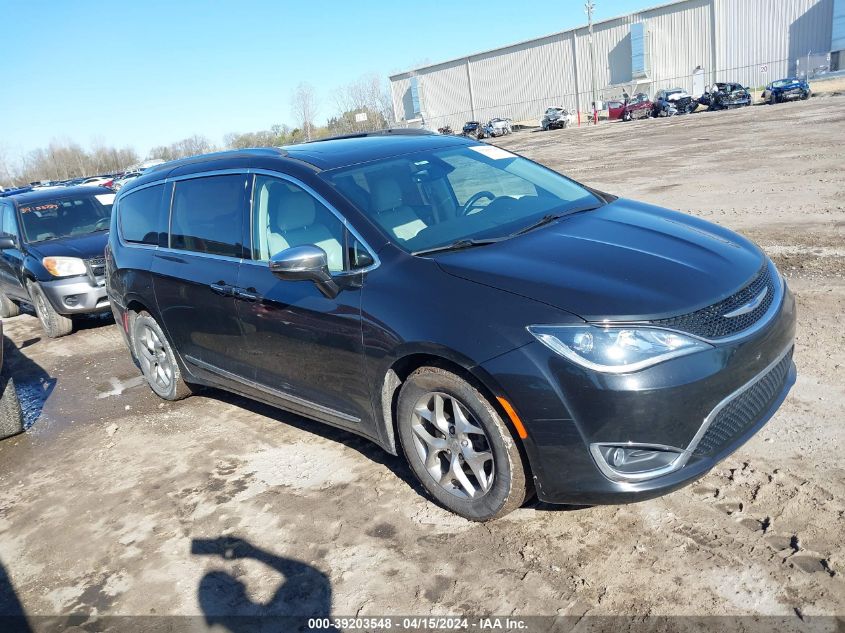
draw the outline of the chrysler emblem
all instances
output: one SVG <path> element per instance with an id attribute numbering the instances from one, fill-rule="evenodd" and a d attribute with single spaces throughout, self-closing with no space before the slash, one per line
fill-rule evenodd
<path id="1" fill-rule="evenodd" d="M 746 314 L 756 309 L 764 300 L 768 293 L 768 287 L 765 287 L 760 293 L 749 302 L 730 312 L 724 314 L 723 317 L 728 318 L 732 318 Z"/>

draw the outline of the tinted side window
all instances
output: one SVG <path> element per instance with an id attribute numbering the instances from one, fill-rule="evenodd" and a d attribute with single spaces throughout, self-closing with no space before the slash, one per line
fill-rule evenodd
<path id="1" fill-rule="evenodd" d="M 166 207 L 161 203 L 165 185 L 161 184 L 128 193 L 119 201 L 118 218 L 121 235 L 125 241 L 152 245 L 167 246 L 167 226 Z"/>
<path id="2" fill-rule="evenodd" d="M 243 246 L 243 224 L 246 207 L 247 178 L 242 173 L 198 178 L 176 182 L 171 215 L 171 248 L 235 257 L 245 257 Z"/>
<path id="3" fill-rule="evenodd" d="M 2 209 L 2 234 L 6 235 L 17 236 L 17 225 L 13 208 L 7 205 L 1 205 L 0 209 Z"/>

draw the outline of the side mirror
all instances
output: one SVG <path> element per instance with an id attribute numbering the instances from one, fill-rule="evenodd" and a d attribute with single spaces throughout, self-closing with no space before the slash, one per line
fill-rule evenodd
<path id="1" fill-rule="evenodd" d="M 6 235 L 2 235 L 0 238 L 0 250 L 12 249 L 17 247 L 15 240 L 10 236 Z"/>
<path id="2" fill-rule="evenodd" d="M 328 270 L 327 255 L 323 249 L 314 245 L 305 245 L 288 248 L 271 257 L 269 264 L 270 271 L 280 279 L 292 281 L 307 280 L 312 281 L 327 298 L 335 298 L 340 290 L 338 286 L 333 280 Z"/>

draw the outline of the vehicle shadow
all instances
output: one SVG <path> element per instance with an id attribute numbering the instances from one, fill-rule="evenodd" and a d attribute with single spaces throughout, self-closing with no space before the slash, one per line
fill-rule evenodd
<path id="1" fill-rule="evenodd" d="M 0 561 L 0 629 L 5 633 L 31 633 L 32 630 L 29 625 L 26 614 L 3 564 Z"/>
<path id="2" fill-rule="evenodd" d="M 115 323 L 112 311 L 95 314 L 87 314 L 77 315 L 73 317 L 73 331 L 71 335 L 76 332 L 111 325 Z M 34 309 L 28 304 L 20 303 L 20 313 L 38 319 Z"/>
<path id="3" fill-rule="evenodd" d="M 23 414 L 23 422 L 24 430 L 29 429 L 40 417 L 45 403 L 54 389 L 57 381 L 39 365 L 20 350 L 32 344 L 31 340 L 26 341 L 19 347 L 7 336 L 3 335 L 4 354 L 3 373 L 13 378 Z"/>
<path id="4" fill-rule="evenodd" d="M 74 333 L 79 331 L 97 328 L 115 324 L 114 315 L 110 312 L 106 312 L 101 314 L 74 316 L 73 331 Z"/>
<path id="5" fill-rule="evenodd" d="M 347 431 L 313 420 L 308 419 L 232 393 L 208 387 L 202 395 L 248 410 L 253 413 L 270 418 L 302 431 L 342 444 L 356 450 L 368 459 L 389 469 L 423 499 L 432 503 L 436 503 L 426 492 L 414 475 L 403 456 L 393 456 L 369 440 Z M 586 505 L 560 505 L 541 502 L 534 496 L 521 507 L 541 512 L 568 512 L 586 509 L 593 507 Z"/>
<path id="6" fill-rule="evenodd" d="M 538 512 L 548 512 L 552 513 L 565 512 L 571 512 L 585 510 L 595 507 L 590 505 L 566 505 L 545 503 L 534 498 L 522 507 L 526 509 L 531 509 Z"/>
<path id="7" fill-rule="evenodd" d="M 220 390 L 209 388 L 204 391 L 203 395 L 247 410 L 259 415 L 265 416 L 297 429 L 344 445 L 354 449 L 370 460 L 390 470 L 420 496 L 428 500 L 429 498 L 411 471 L 403 456 L 393 456 L 371 441 L 355 434 L 315 420 L 311 420 L 253 400 Z"/>
<path id="8" fill-rule="evenodd" d="M 299 631 L 312 630 L 307 621 L 313 618 L 330 619 L 332 596 L 330 580 L 324 573 L 309 564 L 290 558 L 279 556 L 255 546 L 248 541 L 237 537 L 221 537 L 212 539 L 194 538 L 191 544 L 191 554 L 203 556 L 215 556 L 224 561 L 255 560 L 271 568 L 284 578 L 267 602 L 254 602 L 247 594 L 246 584 L 240 579 L 243 574 L 236 563 L 232 565 L 232 571 L 214 570 L 205 574 L 198 585 L 198 600 L 207 625 L 221 627 L 233 633 L 250 633 L 262 631 Z M 321 627 L 320 630 L 337 631 L 333 626 Z"/>

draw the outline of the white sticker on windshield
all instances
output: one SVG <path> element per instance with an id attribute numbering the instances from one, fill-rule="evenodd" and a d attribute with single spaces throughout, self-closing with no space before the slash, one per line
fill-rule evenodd
<path id="1" fill-rule="evenodd" d="M 95 197 L 101 205 L 109 205 L 113 204 L 116 194 L 112 193 L 108 193 L 106 194 L 96 194 Z"/>
<path id="2" fill-rule="evenodd" d="M 471 146 L 470 149 L 479 153 L 491 159 L 497 160 L 500 159 L 516 158 L 517 156 L 501 148 L 490 145 L 480 145 L 478 146 Z"/>

